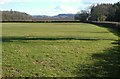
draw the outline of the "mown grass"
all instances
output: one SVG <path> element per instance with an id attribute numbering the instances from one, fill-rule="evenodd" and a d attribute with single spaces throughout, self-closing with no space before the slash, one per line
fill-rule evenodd
<path id="1" fill-rule="evenodd" d="M 88 76 L 86 77 L 95 76 L 93 77 L 119 76 L 119 66 L 120 68 L 119 59 L 119 55 L 118 50 L 116 54 L 112 49 L 117 49 L 113 47 L 118 47 L 118 44 L 113 43 L 117 41 L 118 41 L 118 36 L 112 33 L 109 29 L 90 24 L 80 23 L 3 23 L 2 25 L 3 35 L 2 37 L 3 41 L 2 46 L 3 44 L 2 53 L 2 59 L 3 77 L 30 77 L 34 76 L 45 77 L 77 77 Z M 110 63 L 110 59 L 114 60 L 112 61 L 114 62 Z M 105 58 L 108 57 L 109 59 Z"/>

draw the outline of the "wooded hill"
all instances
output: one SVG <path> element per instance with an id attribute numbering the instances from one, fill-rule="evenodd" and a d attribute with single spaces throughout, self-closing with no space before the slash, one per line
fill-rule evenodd
<path id="1" fill-rule="evenodd" d="M 46 20 L 51 21 L 74 21 L 74 18 L 75 14 L 60 14 L 53 16 L 39 15 L 33 15 L 33 20 L 36 21 L 48 21 Z"/>
<path id="2" fill-rule="evenodd" d="M 10 10 L 12 11 L 1 11 L 0 12 L 2 12 L 2 21 L 32 21 L 32 16 L 28 14 L 23 12 L 14 11 Z"/>

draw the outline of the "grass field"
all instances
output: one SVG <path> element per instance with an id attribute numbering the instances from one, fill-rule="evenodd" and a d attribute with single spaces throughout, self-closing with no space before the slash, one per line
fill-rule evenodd
<path id="1" fill-rule="evenodd" d="M 101 77 L 120 76 L 120 70 L 119 72 L 120 65 L 119 56 L 120 58 L 118 47 L 119 47 L 117 43 L 118 41 L 118 36 L 114 33 L 112 33 L 110 29 L 105 28 L 90 24 L 80 23 L 3 23 L 2 26 L 3 26 L 2 31 L 2 40 L 3 38 L 2 47 L 2 59 L 3 77 L 7 76 L 8 77 L 21 77 L 19 76 L 26 77 L 38 76 L 41 77 L 74 77 L 78 76 L 80 77 L 84 76 L 89 77 Z"/>

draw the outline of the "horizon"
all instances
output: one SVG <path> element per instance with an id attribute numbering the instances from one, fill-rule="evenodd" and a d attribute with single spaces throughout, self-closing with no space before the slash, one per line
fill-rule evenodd
<path id="1" fill-rule="evenodd" d="M 107 0 L 103 1 L 105 0 L 98 1 L 100 0 L 93 1 L 95 0 L 70 0 L 72 1 L 66 0 L 46 0 L 42 1 L 38 0 L 16 0 L 18 1 L 12 0 L 1 0 L 0 5 L 0 7 L 1 11 L 8 10 L 8 11 L 12 9 L 13 11 L 17 11 L 24 12 L 33 16 L 36 15 L 40 15 L 51 16 L 55 16 L 59 14 L 76 14 L 78 11 L 87 9 L 93 4 L 95 4 L 100 3 L 98 4 L 105 3 L 116 3 L 120 0 Z"/>
<path id="2" fill-rule="evenodd" d="M 50 17 L 54 16 L 58 16 L 60 14 L 52 15 L 41 15 L 37 14 L 39 15 L 32 15 L 30 16 L 50 16 Z M 71 14 L 75 15 L 76 14 L 70 13 L 59 13 L 62 14 Z M 4 11 L 11 11 L 11 10 L 3 10 Z M 23 11 L 16 11 L 19 12 L 21 12 Z M 13 11 L 15 11 L 17 10 L 12 10 Z M 23 12 L 23 13 L 27 13 L 26 12 Z M 26 14 L 29 14 L 30 15 L 29 13 Z"/>

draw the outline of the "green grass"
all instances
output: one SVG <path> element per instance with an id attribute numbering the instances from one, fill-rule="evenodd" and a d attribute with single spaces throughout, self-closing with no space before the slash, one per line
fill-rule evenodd
<path id="1" fill-rule="evenodd" d="M 78 76 L 80 77 L 85 76 L 89 77 L 90 76 L 98 77 L 113 76 L 119 76 L 119 66 L 120 68 L 119 59 L 118 49 L 117 51 L 116 48 L 119 45 L 115 43 L 118 38 L 118 36 L 117 36 L 111 32 L 110 31 L 109 29 L 101 27 L 96 26 L 91 24 L 79 23 L 3 23 L 2 34 L 3 43 L 2 44 L 2 59 L 3 77 L 7 76 L 8 77 L 21 77 L 19 76 L 26 77 L 38 76 L 41 77 L 74 77 Z M 110 61 L 111 57 L 113 60 L 113 62 Z M 114 51 L 116 50 L 117 52 Z M 114 62 L 117 61 L 119 62 Z"/>

